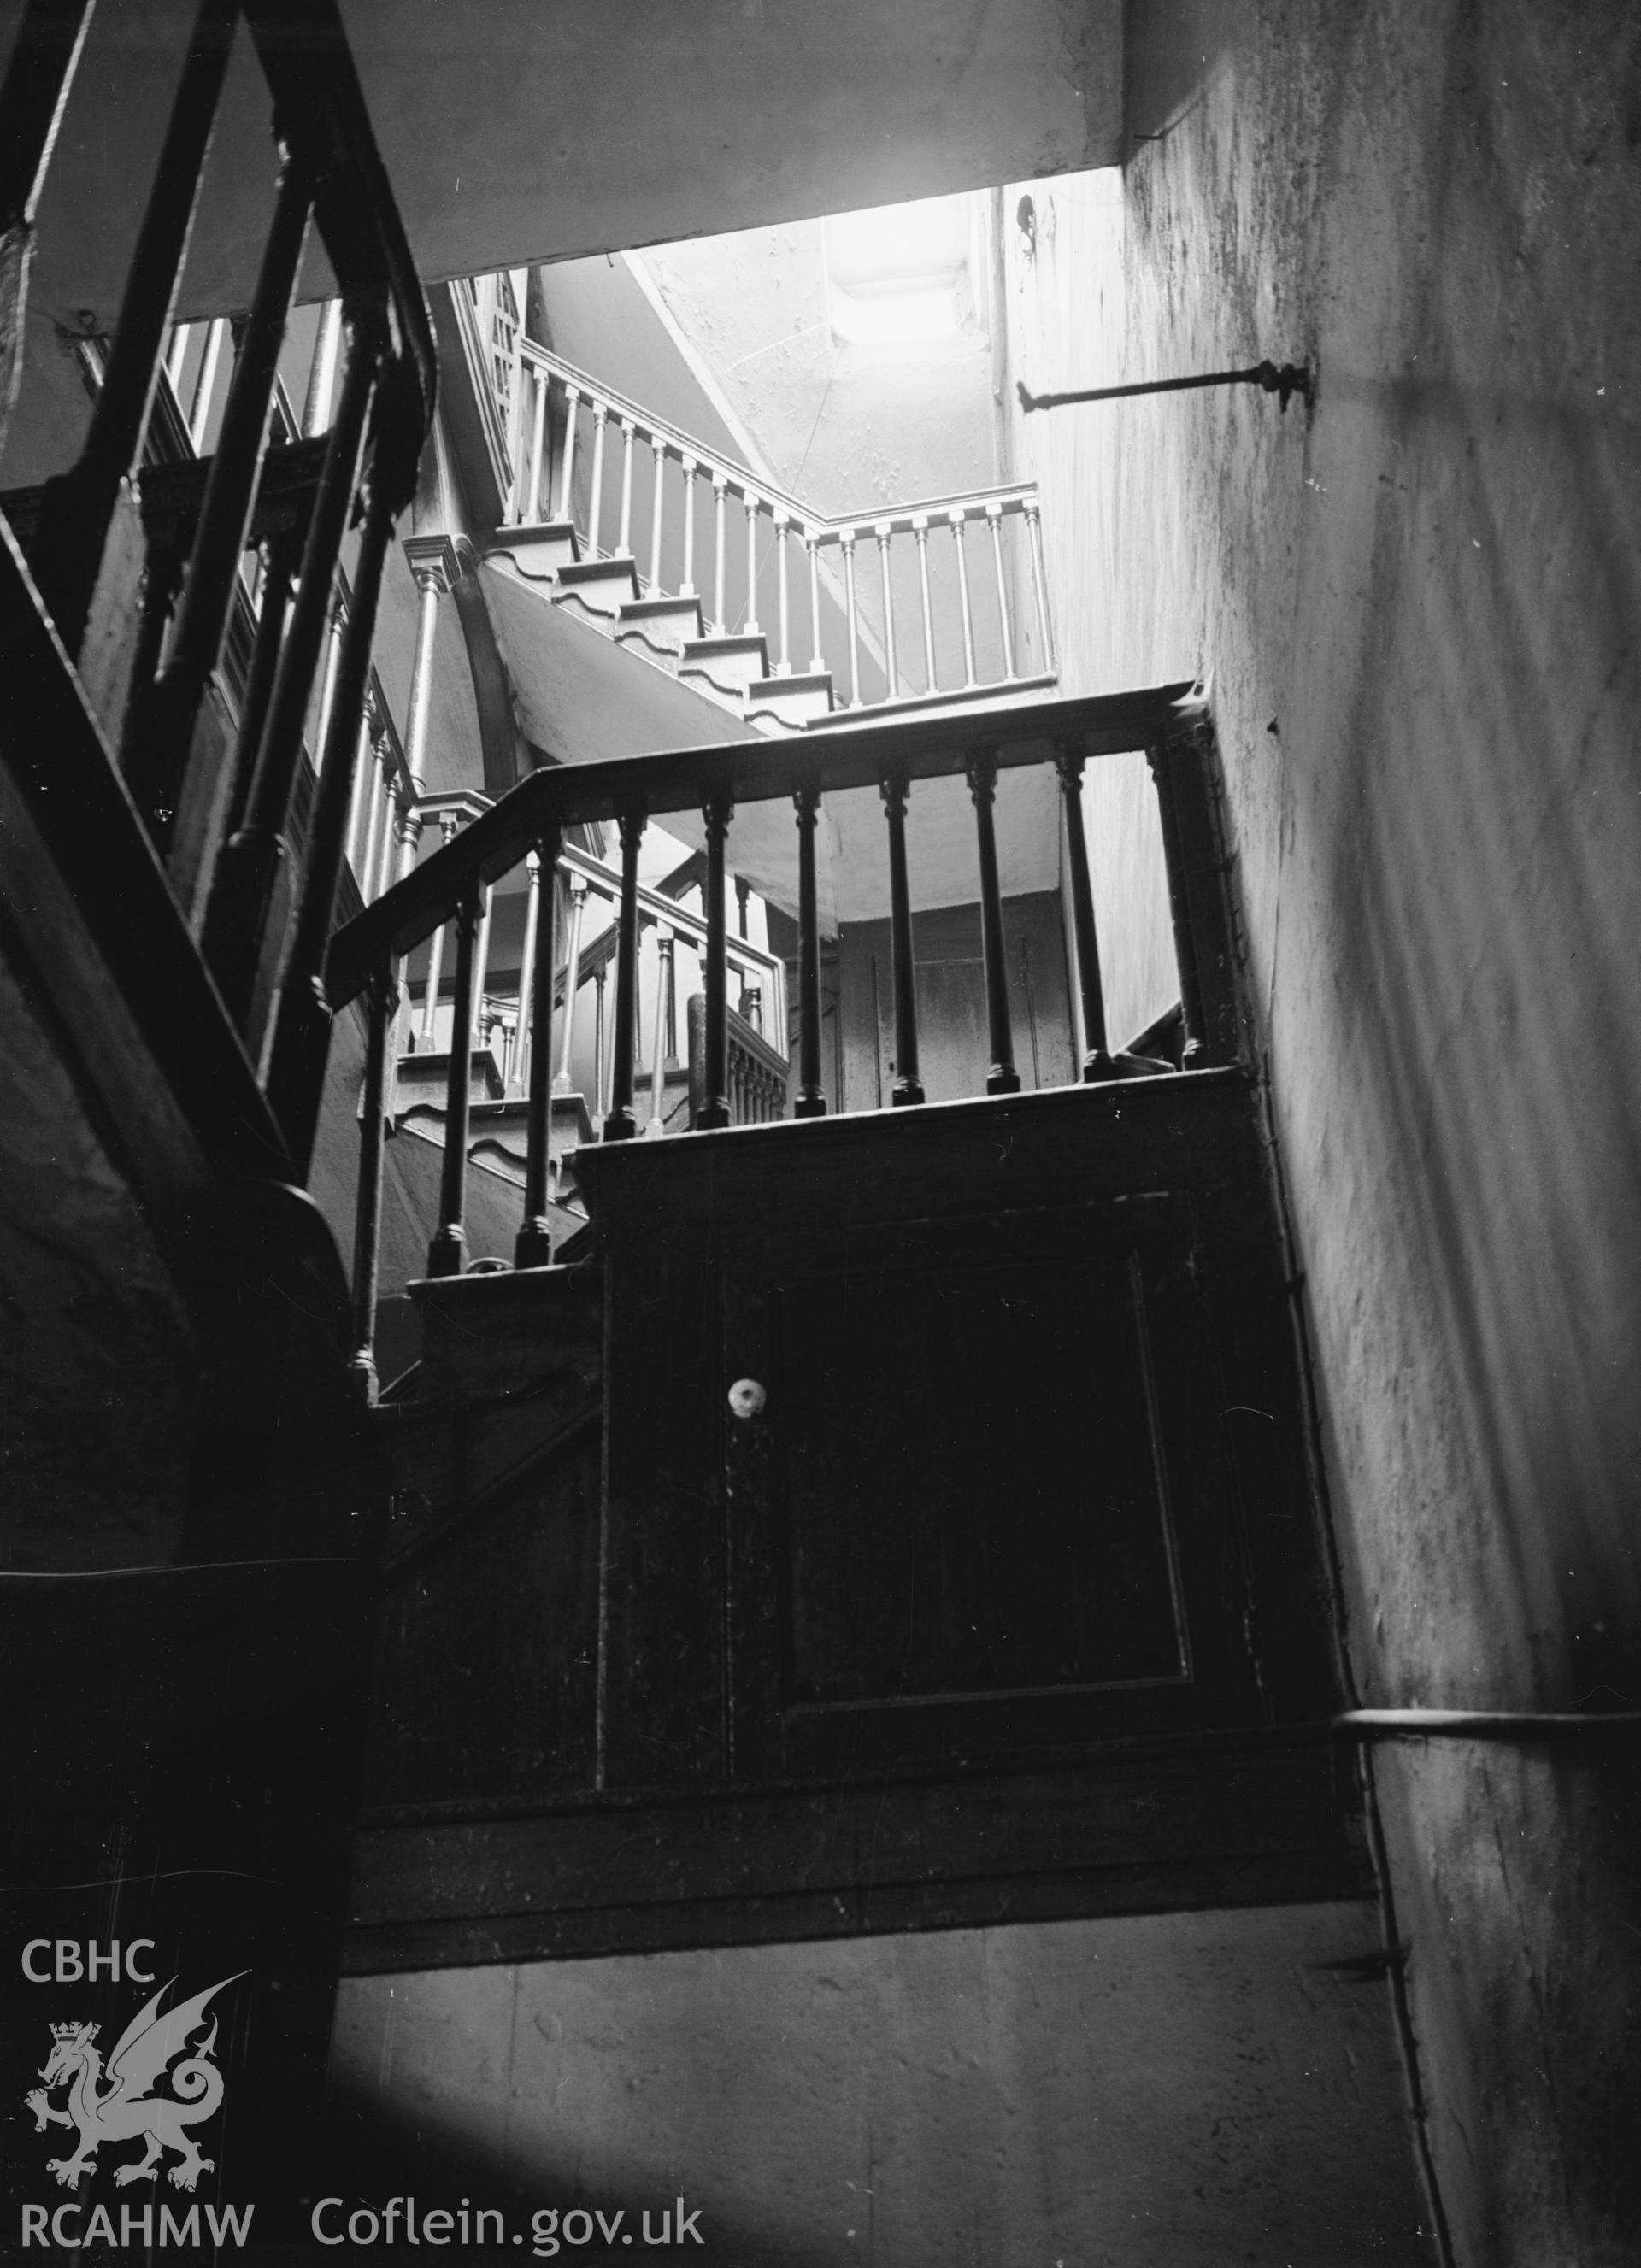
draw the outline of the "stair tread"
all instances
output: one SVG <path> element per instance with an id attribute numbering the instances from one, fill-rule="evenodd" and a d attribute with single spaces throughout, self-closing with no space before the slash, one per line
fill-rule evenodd
<path id="1" fill-rule="evenodd" d="M 755 680 L 747 688 L 749 698 L 773 697 L 782 694 L 806 694 L 824 691 L 830 694 L 834 686 L 833 674 L 829 670 L 821 672 L 793 673 Z"/>
<path id="2" fill-rule="evenodd" d="M 766 639 L 762 632 L 754 633 L 739 633 L 707 634 L 697 639 L 688 641 L 684 649 L 686 656 L 699 655 L 703 658 L 717 654 L 746 653 L 767 650 Z"/>
<path id="3" fill-rule="evenodd" d="M 636 561 L 629 556 L 613 558 L 585 559 L 567 563 L 558 570 L 558 581 L 569 588 L 622 579 L 629 580 L 632 585 L 637 598 L 637 572 Z"/>
<path id="4" fill-rule="evenodd" d="M 622 619 L 644 620 L 674 613 L 688 613 L 700 621 L 701 603 L 698 598 L 653 594 L 624 603 L 621 609 Z"/>

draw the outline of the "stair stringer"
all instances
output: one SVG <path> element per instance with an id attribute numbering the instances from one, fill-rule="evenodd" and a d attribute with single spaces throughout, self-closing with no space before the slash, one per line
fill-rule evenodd
<path id="1" fill-rule="evenodd" d="M 647 643 L 615 636 L 582 609 L 554 602 L 552 584 L 520 571 L 505 549 L 492 553 L 481 563 L 480 578 L 512 681 L 524 731 L 529 739 L 565 762 L 590 762 L 647 750 L 706 746 L 763 737 L 746 718 L 740 696 L 725 697 L 681 676 Z"/>

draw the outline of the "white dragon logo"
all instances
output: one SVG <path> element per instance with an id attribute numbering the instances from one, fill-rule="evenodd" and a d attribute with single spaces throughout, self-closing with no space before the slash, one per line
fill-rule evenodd
<path id="1" fill-rule="evenodd" d="M 175 2095 L 155 2094 L 152 2088 L 202 2021 L 206 2006 L 231 1976 L 159 2015 L 155 2012 L 175 1978 L 160 1986 L 127 2027 L 107 2061 L 107 2092 L 102 2056 L 94 2044 L 98 2024 L 53 2023 L 54 2049 L 39 2075 L 45 2084 L 24 2097 L 41 2134 L 50 2123 L 77 2128 L 80 2139 L 72 2156 L 48 2161 L 59 2183 L 75 2189 L 101 2144 L 144 2137 L 146 2155 L 115 2169 L 115 2185 L 155 2179 L 165 2149 L 178 2151 L 182 2161 L 167 2170 L 172 2184 L 192 2191 L 201 2172 L 214 2169 L 214 2160 L 203 2157 L 188 2129 L 212 2117 L 224 2098 L 224 2080 L 210 2058 L 216 2043 L 216 2019 L 203 2044 L 168 2073 Z M 71 2088 L 68 2110 L 54 2108 L 48 2093 L 63 2084 Z"/>

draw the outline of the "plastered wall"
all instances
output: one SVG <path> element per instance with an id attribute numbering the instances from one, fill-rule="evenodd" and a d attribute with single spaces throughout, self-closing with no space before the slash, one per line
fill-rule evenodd
<path id="1" fill-rule="evenodd" d="M 1384 1987 L 1372 1968 L 1378 1919 L 1368 1907 L 1328 1905 L 953 1932 L 832 1945 L 755 1948 L 345 1981 L 333 2053 L 339 2143 L 376 2199 L 414 2191 L 425 2205 L 460 2197 L 530 2210 L 622 2210 L 638 2234 L 681 2193 L 701 2215 L 702 2261 L 767 2267 L 1018 2268 L 1054 2260 L 1134 2268 L 1399 2268 L 1432 2257 L 1405 2134 L 1400 2073 Z"/>
<path id="2" fill-rule="evenodd" d="M 1621 6 L 1391 4 L 1364 11 L 1248 3 L 1130 11 L 1130 154 L 1123 184 L 1036 182 L 1034 239 L 1009 245 L 1013 372 L 1040 391 L 1310 357 L 1321 383 L 1311 416 L 1246 389 L 1022 416 L 1015 444 L 1041 478 L 1069 691 L 1205 674 L 1225 758 L 1237 875 L 1299 1249 L 1356 1675 L 1369 1702 L 1525 1709 L 1637 1705 L 1641 1575 L 1634 1513 L 1641 1420 L 1632 1387 L 1641 1300 L 1635 1006 L 1641 808 L 1635 765 L 1637 566 L 1641 32 Z M 1640 2088 L 1633 1749 L 1582 1747 L 1573 1756 L 1461 1745 L 1399 1750 L 1379 1765 L 1438 2154 L 1459 2258 L 1474 2264 L 1633 2261 L 1641 2222 L 1630 2126 Z M 1122 890 L 1122 812 L 1111 810 L 1108 888 Z"/>

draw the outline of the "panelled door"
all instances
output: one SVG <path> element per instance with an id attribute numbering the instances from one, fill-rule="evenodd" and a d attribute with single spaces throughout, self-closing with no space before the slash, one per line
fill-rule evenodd
<path id="1" fill-rule="evenodd" d="M 1220 1394 L 1188 1197 L 1162 1192 L 1094 1204 L 809 1234 L 798 1226 L 728 1246 L 722 1273 L 725 1376 L 762 1387 L 762 1410 L 725 1424 L 729 1698 L 735 1777 L 1022 1756 L 1101 1737 L 1256 1718 L 1260 1701 L 1246 1642 L 1246 1581 L 1234 1499 L 1217 1452 Z"/>

